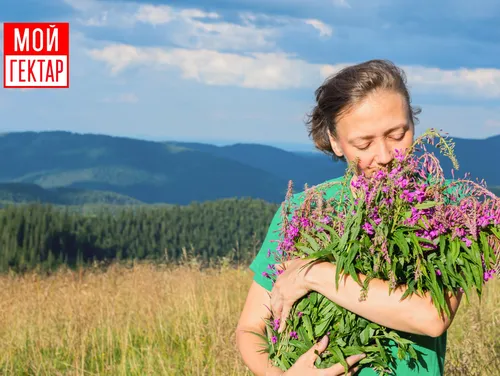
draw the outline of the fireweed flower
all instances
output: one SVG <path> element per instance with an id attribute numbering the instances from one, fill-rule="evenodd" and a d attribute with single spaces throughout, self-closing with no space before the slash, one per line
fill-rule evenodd
<path id="1" fill-rule="evenodd" d="M 438 296 L 447 292 L 470 294 L 473 290 L 481 294 L 483 284 L 494 278 L 498 269 L 498 251 L 500 247 L 500 200 L 479 183 L 464 179 L 457 179 L 451 182 L 446 181 L 438 160 L 434 155 L 426 152 L 425 143 L 437 146 L 443 154 L 451 159 L 456 170 L 459 165 L 454 158 L 452 144 L 432 130 L 420 137 L 409 151 L 396 151 L 393 164 L 375 172 L 371 178 L 355 174 L 356 166 L 350 166 L 344 177 L 342 193 L 332 199 L 321 198 L 321 189 L 316 187 L 306 188 L 304 201 L 295 207 L 287 200 L 287 218 L 283 222 L 282 236 L 278 245 L 279 261 L 305 257 L 338 264 L 337 284 L 343 275 L 350 275 L 354 278 L 359 273 L 371 278 L 379 278 L 389 282 L 389 289 L 405 287 L 405 296 L 432 291 L 433 303 L 442 314 L 451 314 Z M 404 341 L 394 332 L 376 325 L 366 334 L 366 320 L 329 301 L 316 292 L 311 292 L 296 302 L 286 323 L 287 331 L 278 335 L 279 319 L 269 320 L 270 341 L 281 348 L 269 355 L 276 365 L 284 364 L 276 359 L 287 352 L 297 358 L 301 353 L 299 348 L 290 347 L 289 339 L 314 343 L 327 333 L 331 335 L 331 341 L 343 349 L 343 344 L 357 343 L 361 337 L 364 341 L 356 350 L 366 353 L 369 366 L 382 374 L 389 368 L 388 360 L 380 356 L 378 346 L 390 341 L 394 342 L 400 353 L 418 360 L 411 343 Z M 280 275 L 284 270 L 268 268 L 267 277 L 273 279 Z M 361 300 L 370 292 L 361 286 Z M 334 354 L 323 355 L 325 360 L 331 360 Z M 422 154 L 413 153 L 417 146 Z M 343 325 L 344 331 L 338 331 L 338 325 Z M 386 348 L 385 354 L 391 354 L 390 348 Z M 290 189 L 286 197 L 292 197 Z"/>
<path id="2" fill-rule="evenodd" d="M 274 324 L 273 328 L 275 331 L 278 330 L 278 329 L 280 325 L 280 319 L 275 319 L 273 322 L 273 326 Z"/>
<path id="3" fill-rule="evenodd" d="M 374 230 L 372 225 L 370 223 L 366 222 L 362 227 L 362 229 L 366 231 L 369 235 L 373 235 L 374 234 Z"/>

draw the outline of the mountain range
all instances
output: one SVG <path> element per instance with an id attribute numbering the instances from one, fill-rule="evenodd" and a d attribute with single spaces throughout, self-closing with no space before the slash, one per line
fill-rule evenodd
<path id="1" fill-rule="evenodd" d="M 343 174 L 347 165 L 342 162 L 335 162 L 329 157 L 320 153 L 293 152 L 266 145 L 244 143 L 222 146 L 200 143 L 147 141 L 138 139 L 94 134 L 80 134 L 63 131 L 13 132 L 0 135 L 0 192 L 0 200 L 17 201 L 37 200 L 63 204 L 102 202 L 122 204 L 153 203 L 186 204 L 231 197 L 251 197 L 273 202 L 282 202 L 290 179 L 294 182 L 295 191 L 302 191 L 304 184 L 313 185 Z M 489 186 L 500 186 L 500 175 L 493 166 L 493 162 L 500 159 L 500 136 L 495 136 L 487 139 L 477 140 L 454 138 L 456 155 L 461 166 L 455 177 L 463 176 L 465 172 L 470 172 L 472 178 L 485 179 Z M 444 171 L 450 171 L 451 163 L 441 158 Z"/>

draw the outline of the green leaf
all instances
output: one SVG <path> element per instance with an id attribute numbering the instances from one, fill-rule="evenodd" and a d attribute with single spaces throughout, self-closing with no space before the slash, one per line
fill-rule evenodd
<path id="1" fill-rule="evenodd" d="M 414 232 L 410 232 L 409 235 L 409 237 L 414 247 L 413 248 L 419 255 L 423 256 L 423 252 L 419 242 Z"/>
<path id="2" fill-rule="evenodd" d="M 489 267 L 490 255 L 490 248 L 486 234 L 484 232 L 480 232 L 480 240 L 482 248 L 482 251 L 483 253 L 486 266 Z"/>
<path id="3" fill-rule="evenodd" d="M 500 230 L 496 228 L 492 227 L 490 229 L 492 232 L 497 238 L 498 239 L 500 240 Z"/>
<path id="4" fill-rule="evenodd" d="M 322 336 L 329 325 L 333 316 L 330 316 L 330 317 L 326 319 L 319 324 L 314 327 L 314 333 L 315 337 L 319 337 Z M 322 316 L 320 317 L 324 317 L 326 316 Z"/>
<path id="5" fill-rule="evenodd" d="M 377 338 L 375 338 L 376 343 L 379 348 L 380 353 L 385 363 L 389 362 L 388 361 L 387 355 L 384 348 L 381 343 L 379 339 Z"/>
<path id="6" fill-rule="evenodd" d="M 444 236 L 440 236 L 439 239 L 440 253 L 443 257 L 444 256 L 446 252 L 446 248 L 447 238 Z"/>
<path id="7" fill-rule="evenodd" d="M 313 330 L 311 322 L 309 316 L 306 315 L 302 316 L 302 317 L 304 325 L 305 328 L 309 339 L 312 341 L 314 340 Z"/>
<path id="8" fill-rule="evenodd" d="M 367 326 L 359 335 L 360 339 L 362 345 L 368 345 L 373 329 Z"/>
<path id="9" fill-rule="evenodd" d="M 343 272 L 345 256 L 339 256 L 339 257 L 337 260 L 336 270 L 335 275 L 336 289 L 340 288 L 339 287 L 340 277 L 342 272 Z"/>
<path id="10" fill-rule="evenodd" d="M 303 342 L 299 340 L 292 339 L 289 343 L 295 347 L 303 351 L 304 352 L 306 352 L 311 348 L 308 346 Z"/>
<path id="11" fill-rule="evenodd" d="M 429 272 L 431 279 L 431 283 L 433 295 L 436 295 L 436 299 L 438 303 L 438 307 L 440 312 L 444 310 L 444 311 L 449 317 L 451 314 L 449 308 L 445 301 L 444 291 L 441 287 L 439 282 L 437 279 L 437 275 L 436 270 L 431 262 L 427 262 L 427 267 L 428 265 Z"/>
<path id="12" fill-rule="evenodd" d="M 346 262 L 346 267 L 347 267 L 352 264 L 357 255 L 359 251 L 359 244 L 357 243 L 353 243 L 350 248 L 348 254 Z"/>
<path id="13" fill-rule="evenodd" d="M 357 284 L 361 286 L 363 285 L 353 264 L 350 264 L 348 270 L 349 274 Z"/>
<path id="14" fill-rule="evenodd" d="M 323 243 L 324 244 L 328 244 L 330 241 L 327 236 L 325 232 L 320 232 L 319 230 L 316 234 L 316 235 Z"/>
<path id="15" fill-rule="evenodd" d="M 450 286 L 450 278 L 449 280 L 447 269 L 441 260 L 437 260 L 436 263 L 441 273 L 441 277 L 443 281 L 446 286 Z"/>
<path id="16" fill-rule="evenodd" d="M 339 234 L 337 232 L 334 228 L 319 221 L 313 221 L 313 222 L 315 225 L 324 229 L 331 235 L 332 239 L 332 241 L 337 242 L 340 240 Z"/>
<path id="17" fill-rule="evenodd" d="M 296 330 L 299 336 L 300 340 L 304 341 L 307 348 L 308 349 L 309 349 L 313 346 L 313 342 L 311 338 L 309 336 L 304 326 L 301 326 L 296 329 Z M 302 316 L 305 317 L 306 317 L 306 315 Z"/>
<path id="18" fill-rule="evenodd" d="M 303 252 L 304 253 L 308 255 L 312 254 L 314 251 L 314 250 L 308 247 L 302 245 L 296 244 L 296 248 Z"/>
<path id="19" fill-rule="evenodd" d="M 346 371 L 347 371 L 349 367 L 346 361 L 342 352 L 338 346 L 331 346 L 330 348 L 333 353 L 337 356 L 337 361 L 341 363 Z"/>
<path id="20" fill-rule="evenodd" d="M 396 231 L 393 235 L 393 237 L 398 247 L 405 257 L 409 257 L 409 247 L 406 239 L 402 233 L 401 231 Z"/>
<path id="21" fill-rule="evenodd" d="M 435 206 L 436 206 L 437 202 L 433 201 L 428 201 L 421 203 L 414 206 L 417 209 L 426 209 L 431 208 Z"/>
<path id="22" fill-rule="evenodd" d="M 316 241 L 313 237 L 306 232 L 305 231 L 301 231 L 301 235 L 305 238 L 306 238 L 310 246 L 314 251 L 318 251 L 320 248 L 319 244 Z"/>

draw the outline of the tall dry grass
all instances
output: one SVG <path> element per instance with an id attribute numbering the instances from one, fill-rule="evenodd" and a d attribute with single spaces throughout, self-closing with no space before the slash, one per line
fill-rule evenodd
<path id="1" fill-rule="evenodd" d="M 202 271 L 189 267 L 168 268 L 149 265 L 137 265 L 131 268 L 115 265 L 105 272 L 90 270 L 83 272 L 62 271 L 44 278 L 34 274 L 23 276 L 0 276 L 0 374 L 7 375 L 248 375 L 235 346 L 234 331 L 252 276 L 249 271 L 223 268 Z M 488 287 L 482 308 L 463 305 L 450 332 L 447 375 L 496 375 L 500 367 L 500 328 L 499 323 L 500 283 L 494 280 Z"/>

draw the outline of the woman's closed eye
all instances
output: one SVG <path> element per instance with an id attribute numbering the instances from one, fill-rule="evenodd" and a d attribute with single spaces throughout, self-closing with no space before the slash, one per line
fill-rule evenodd
<path id="1" fill-rule="evenodd" d="M 391 135 L 390 138 L 397 141 L 400 141 L 405 137 L 406 133 L 407 132 L 403 132 L 395 135 Z"/>
<path id="2" fill-rule="evenodd" d="M 362 145 L 355 145 L 355 147 L 359 150 L 364 150 L 368 149 L 368 148 L 370 145 L 370 143 Z"/>

